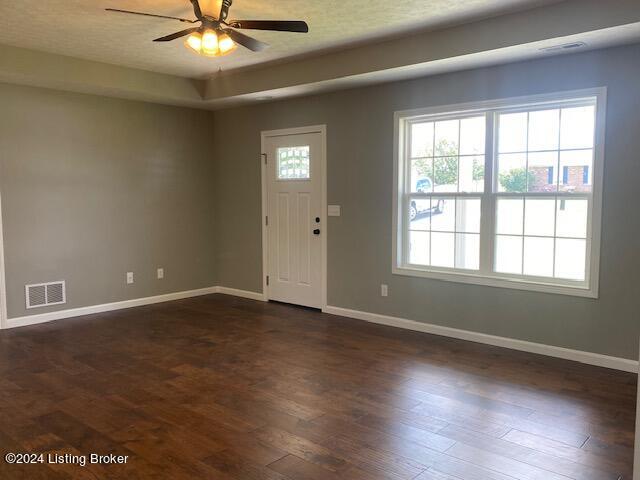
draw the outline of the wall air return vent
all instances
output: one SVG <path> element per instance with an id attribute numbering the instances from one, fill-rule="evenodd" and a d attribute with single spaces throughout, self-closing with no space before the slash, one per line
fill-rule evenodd
<path id="1" fill-rule="evenodd" d="M 26 309 L 62 304 L 66 303 L 66 287 L 64 281 L 46 283 L 25 285 Z"/>

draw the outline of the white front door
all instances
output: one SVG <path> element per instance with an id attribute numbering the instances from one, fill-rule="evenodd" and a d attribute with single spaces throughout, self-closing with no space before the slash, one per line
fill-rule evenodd
<path id="1" fill-rule="evenodd" d="M 323 257 L 322 238 L 325 232 L 323 205 L 324 145 L 324 135 L 320 132 L 287 135 L 267 136 L 264 143 L 265 153 L 267 157 L 266 173 L 267 201 L 267 291 L 268 299 L 317 308 L 322 308 Z"/>

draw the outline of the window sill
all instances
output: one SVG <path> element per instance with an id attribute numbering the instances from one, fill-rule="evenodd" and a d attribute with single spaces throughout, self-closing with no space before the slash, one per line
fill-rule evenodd
<path id="1" fill-rule="evenodd" d="M 458 283 L 478 285 L 500 288 L 514 289 L 542 293 L 547 293 L 597 299 L 598 295 L 597 287 L 593 285 L 590 288 L 581 284 L 575 286 L 560 284 L 548 283 L 523 279 L 521 280 L 512 279 L 496 276 L 490 276 L 478 274 L 471 272 L 454 272 L 434 270 L 427 270 L 405 266 L 392 268 L 392 274 L 399 275 L 426 278 Z"/>

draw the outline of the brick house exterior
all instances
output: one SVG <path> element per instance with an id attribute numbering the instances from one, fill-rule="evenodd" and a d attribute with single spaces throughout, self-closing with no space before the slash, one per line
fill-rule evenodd
<path id="1" fill-rule="evenodd" d="M 589 192 L 591 189 L 591 172 L 589 166 L 563 166 L 559 173 L 560 178 L 558 179 L 555 171 L 555 167 L 530 167 L 531 174 L 529 191 L 544 192 L 556 192 L 555 185 L 556 180 L 559 180 L 559 192 Z"/>

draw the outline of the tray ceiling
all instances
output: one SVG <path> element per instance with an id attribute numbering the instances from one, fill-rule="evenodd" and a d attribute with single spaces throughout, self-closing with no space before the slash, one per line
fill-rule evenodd
<path id="1" fill-rule="evenodd" d="M 202 58 L 188 51 L 181 41 L 164 44 L 153 43 L 151 39 L 187 28 L 185 24 L 175 21 L 104 12 L 107 7 L 194 18 L 189 0 L 103 0 L 97 1 L 75 0 L 21 0 L 0 2 L 0 43 L 146 70 L 196 78 L 207 77 L 221 69 L 226 71 L 362 43 L 423 28 L 433 28 L 557 2 L 557 0 L 364 0 L 278 0 L 235 0 L 229 17 L 252 19 L 300 19 L 309 22 L 311 33 L 303 34 L 245 31 L 251 35 L 270 44 L 270 48 L 263 52 L 253 53 L 241 48 L 228 57 L 213 59 Z M 218 11 L 219 0 L 200 0 L 205 14 Z"/>

